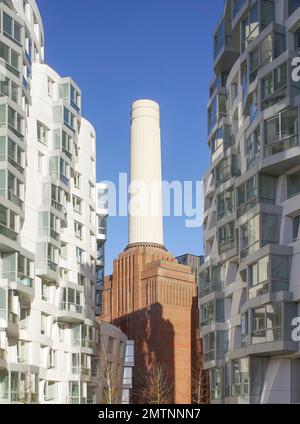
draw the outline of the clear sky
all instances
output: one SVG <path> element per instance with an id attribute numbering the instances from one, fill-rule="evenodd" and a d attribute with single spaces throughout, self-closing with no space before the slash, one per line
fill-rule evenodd
<path id="1" fill-rule="evenodd" d="M 149 98 L 159 102 L 161 107 L 163 178 L 167 180 L 193 181 L 201 179 L 210 162 L 209 153 L 206 143 L 206 106 L 208 99 L 208 85 L 213 77 L 212 62 L 213 32 L 223 10 L 224 0 L 37 0 L 45 26 L 46 60 L 61 76 L 71 76 L 82 89 L 83 97 L 83 115 L 92 122 L 97 132 L 97 180 L 117 181 L 119 172 L 129 172 L 130 110 L 132 101 L 142 98 Z M 165 246 L 177 256 L 184 253 L 203 254 L 202 230 L 185 228 L 184 218 L 165 218 L 164 226 Z M 127 244 L 127 218 L 110 218 L 106 254 L 107 274 L 112 268 L 112 261 Z"/>

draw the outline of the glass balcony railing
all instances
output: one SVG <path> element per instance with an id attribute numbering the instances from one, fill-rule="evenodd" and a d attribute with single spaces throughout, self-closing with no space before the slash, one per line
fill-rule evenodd
<path id="1" fill-rule="evenodd" d="M 298 135 L 289 135 L 289 136 L 265 145 L 265 157 L 268 157 L 287 150 L 294 147 L 299 146 Z"/>
<path id="2" fill-rule="evenodd" d="M 48 259 L 48 268 L 52 271 L 57 272 L 58 270 L 58 265 L 52 261 Z"/>
<path id="3" fill-rule="evenodd" d="M 22 208 L 24 202 L 12 192 L 9 190 L 5 188 L 1 188 L 3 189 L 0 189 L 0 196 L 1 196 L 7 199 L 20 208 Z"/>
<path id="4" fill-rule="evenodd" d="M 33 287 L 33 279 L 27 276 L 21 275 L 23 274 L 18 273 L 18 277 L 17 279 L 18 283 L 24 286 L 31 288 Z"/>
<path id="5" fill-rule="evenodd" d="M 60 175 L 60 180 L 66 187 L 70 187 L 70 182 L 69 177 L 68 179 L 65 175 L 61 174 Z"/>
<path id="6" fill-rule="evenodd" d="M 82 305 L 74 304 L 76 303 L 66 302 L 61 302 L 60 305 L 60 310 L 63 311 L 68 311 L 77 313 L 82 314 L 84 309 Z"/>
<path id="7" fill-rule="evenodd" d="M 290 283 L 289 284 L 289 279 L 274 279 L 274 277 L 271 281 L 267 280 L 260 283 L 254 286 L 249 288 L 249 299 L 253 299 L 263 295 L 267 293 L 274 293 L 282 291 L 289 291 Z"/>
<path id="8" fill-rule="evenodd" d="M 248 396 L 249 394 L 249 383 L 247 382 L 243 383 L 237 383 L 232 385 L 229 391 L 232 397 L 243 396 Z"/>
<path id="9" fill-rule="evenodd" d="M 18 239 L 18 233 L 10 229 L 2 224 L 0 224 L 0 235 L 1 235 L 11 240 L 16 242 Z"/>
<path id="10" fill-rule="evenodd" d="M 94 346 L 94 341 L 89 339 L 74 339 L 73 342 L 73 346 L 78 347 L 82 347 L 88 349 L 92 349 Z"/>

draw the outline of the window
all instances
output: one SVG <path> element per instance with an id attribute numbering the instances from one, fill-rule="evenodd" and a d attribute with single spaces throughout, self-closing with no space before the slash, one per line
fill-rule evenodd
<path id="1" fill-rule="evenodd" d="M 17 232 L 18 230 L 17 225 L 18 219 L 16 214 L 11 211 L 0 204 L 0 234 L 5 236 L 15 241 L 17 240 Z"/>
<path id="2" fill-rule="evenodd" d="M 65 107 L 63 108 L 64 114 L 63 113 L 64 119 L 64 124 L 68 127 L 74 130 L 76 130 L 75 124 L 76 120 L 75 116 Z"/>
<path id="3" fill-rule="evenodd" d="M 31 261 L 27 258 L 19 254 L 18 256 L 17 263 L 18 269 L 17 267 L 18 275 L 18 281 L 19 283 L 28 287 L 33 287 L 33 278 L 34 274 L 33 269 L 33 262 Z"/>
<path id="4" fill-rule="evenodd" d="M 286 111 L 275 117 L 265 122 L 265 155 L 268 156 L 273 155 L 298 145 L 298 109 L 294 108 Z"/>
<path id="5" fill-rule="evenodd" d="M 101 235 L 106 235 L 107 219 L 107 217 L 106 216 L 102 216 L 98 215 L 98 234 Z"/>
<path id="6" fill-rule="evenodd" d="M 45 384 L 45 389 L 44 396 L 46 401 L 53 401 L 56 399 L 57 383 L 53 381 L 46 381 Z"/>
<path id="7" fill-rule="evenodd" d="M 49 286 L 48 286 L 47 282 L 43 281 L 41 282 L 42 286 L 42 300 L 47 301 L 48 301 L 49 290 Z"/>
<path id="8" fill-rule="evenodd" d="M 218 196 L 217 200 L 218 220 L 222 219 L 224 216 L 229 215 L 233 212 L 234 206 L 234 190 L 232 186 L 230 189 L 226 190 L 219 195 Z"/>
<path id="9" fill-rule="evenodd" d="M 270 33 L 250 54 L 250 84 L 256 79 L 258 70 L 265 64 L 270 62 L 284 52 L 285 48 L 285 37 L 283 34 L 275 33 Z"/>
<path id="10" fill-rule="evenodd" d="M 50 78 L 48 76 L 48 96 L 52 98 L 53 98 L 53 97 L 54 81 Z"/>
<path id="11" fill-rule="evenodd" d="M 262 242 L 262 246 L 264 246 L 268 244 L 277 244 L 279 239 L 279 217 L 276 215 L 270 215 L 262 214 L 261 228 Z"/>
<path id="12" fill-rule="evenodd" d="M 83 238 L 83 225 L 76 221 L 74 223 L 74 229 L 76 238 L 80 239 L 81 241 Z"/>
<path id="13" fill-rule="evenodd" d="M 253 132 L 246 141 L 246 154 L 247 170 L 254 166 L 256 164 L 260 157 L 261 142 L 260 133 L 260 129 L 258 126 Z"/>
<path id="14" fill-rule="evenodd" d="M 83 264 L 84 254 L 83 250 L 78 247 L 76 247 L 76 253 L 77 263 L 82 265 Z"/>
<path id="15" fill-rule="evenodd" d="M 20 310 L 20 318 L 19 322 L 20 328 L 21 329 L 23 330 L 28 329 L 29 320 L 28 319 L 30 315 L 30 309 L 21 307 Z"/>
<path id="16" fill-rule="evenodd" d="M 67 310 L 72 312 L 81 313 L 83 312 L 83 308 L 82 303 L 83 303 L 82 292 L 69 288 L 63 288 L 62 291 L 62 301 L 60 307 L 61 310 Z"/>
<path id="17" fill-rule="evenodd" d="M 270 74 L 262 80 L 262 110 L 274 105 L 287 96 L 287 63 L 283 63 L 283 64 L 273 70 L 271 74 Z"/>
<path id="18" fill-rule="evenodd" d="M 48 244 L 48 262 L 51 267 L 53 264 L 53 269 L 56 270 L 57 270 L 57 267 L 59 255 L 59 250 L 53 245 L 49 243 Z"/>
<path id="19" fill-rule="evenodd" d="M 232 9 L 232 15 L 234 20 L 235 18 L 241 10 L 244 5 L 246 2 L 246 0 L 233 0 Z"/>
<path id="20" fill-rule="evenodd" d="M 240 255 L 241 253 L 241 259 L 245 259 L 249 255 L 253 253 L 260 248 L 259 237 L 259 215 L 258 215 L 248 221 L 248 223 L 242 226 L 240 232 L 241 241 L 240 246 L 241 250 Z"/>
<path id="21" fill-rule="evenodd" d="M 297 172 L 293 174 L 287 176 L 287 192 L 288 198 L 292 197 L 300 193 L 300 171 Z"/>
<path id="22" fill-rule="evenodd" d="M 8 170 L 7 177 L 7 188 L 8 192 L 7 196 L 9 200 L 15 204 L 20 207 L 22 207 L 23 203 L 23 185 L 17 177 L 10 172 Z"/>
<path id="23" fill-rule="evenodd" d="M 268 292 L 269 268 L 269 256 L 261 259 L 256 263 L 249 266 L 248 271 L 249 296 L 249 298 L 254 298 L 258 296 L 262 295 Z"/>
<path id="24" fill-rule="evenodd" d="M 77 275 L 77 279 L 78 285 L 82 286 L 86 286 L 85 285 L 86 278 L 83 275 L 78 273 Z"/>
<path id="25" fill-rule="evenodd" d="M 231 223 L 226 224 L 220 228 L 219 228 L 218 232 L 219 246 L 219 252 L 222 253 L 232 249 L 235 247 L 235 235 L 234 222 L 229 222 Z"/>
<path id="26" fill-rule="evenodd" d="M 77 172 L 75 172 L 74 177 L 74 187 L 78 189 L 82 188 L 81 187 L 81 175 Z"/>
<path id="27" fill-rule="evenodd" d="M 255 39 L 259 34 L 258 6 L 258 2 L 257 0 L 251 8 L 248 14 L 241 22 L 241 48 L 242 52 L 248 47 L 249 43 Z"/>
<path id="28" fill-rule="evenodd" d="M 290 15 L 296 11 L 296 9 L 300 7 L 300 0 L 288 0 L 289 4 L 289 15 Z"/>
<path id="29" fill-rule="evenodd" d="M 20 75 L 20 55 L 17 53 L 12 49 L 5 45 L 4 43 L 0 42 L 0 57 L 4 59 L 5 60 L 7 69 L 15 75 L 15 76 L 19 77 Z"/>
<path id="30" fill-rule="evenodd" d="M 68 247 L 67 243 L 63 242 L 61 242 L 61 248 L 60 255 L 63 260 L 67 260 L 68 258 Z"/>
<path id="31" fill-rule="evenodd" d="M 48 131 L 49 131 L 44 125 L 39 122 L 37 124 L 37 138 L 39 142 L 45 145 L 49 144 L 48 143 Z"/>
<path id="32" fill-rule="evenodd" d="M 48 331 L 48 320 L 49 316 L 43 313 L 41 315 L 41 334 L 46 335 L 47 335 Z"/>
<path id="33" fill-rule="evenodd" d="M 5 96 L 10 98 L 13 101 L 18 104 L 19 104 L 20 94 L 20 88 L 8 78 L 2 76 L 0 83 L 0 92 L 1 96 Z"/>
<path id="34" fill-rule="evenodd" d="M 74 196 L 72 197 L 73 205 L 73 210 L 79 214 L 83 213 L 82 212 L 82 199 L 78 198 L 80 197 Z"/>
<path id="35" fill-rule="evenodd" d="M 277 341 L 282 340 L 283 335 L 282 322 L 282 304 L 276 304 L 274 303 L 252 310 L 252 344 Z"/>
<path id="36" fill-rule="evenodd" d="M 60 211 L 62 211 L 63 205 L 63 198 L 64 194 L 63 190 L 59 187 L 53 184 L 51 186 L 51 196 L 52 206 L 56 209 Z"/>
<path id="37" fill-rule="evenodd" d="M 259 181 L 260 201 L 261 203 L 274 204 L 276 199 L 276 185 L 277 181 L 276 177 L 274 177 L 270 175 L 260 174 L 259 177 Z"/>
<path id="38" fill-rule="evenodd" d="M 72 157 L 72 150 L 73 142 L 73 138 L 70 136 L 64 131 L 62 133 L 62 149 L 66 155 L 70 158 Z"/>
<path id="39" fill-rule="evenodd" d="M 68 270 L 61 267 L 60 268 L 60 280 L 64 282 L 69 282 L 69 272 Z"/>
<path id="40" fill-rule="evenodd" d="M 237 214 L 238 218 L 245 214 L 247 212 L 253 207 L 257 204 L 257 177 L 255 176 L 251 178 L 250 178 L 237 189 L 237 199 L 238 205 Z"/>
<path id="41" fill-rule="evenodd" d="M 299 215 L 293 218 L 293 241 L 294 241 L 298 240 L 300 227 L 300 215 Z"/>
<path id="42" fill-rule="evenodd" d="M 56 368 L 57 358 L 57 351 L 56 351 L 51 348 L 49 349 L 48 364 L 48 369 L 54 369 Z"/>
<path id="43" fill-rule="evenodd" d="M 216 60 L 216 58 L 224 46 L 225 44 L 225 23 L 223 20 L 218 28 L 216 33 L 214 37 L 214 57 Z"/>
<path id="44" fill-rule="evenodd" d="M 218 186 L 223 183 L 224 183 L 233 176 L 236 176 L 240 174 L 237 156 L 235 155 L 225 157 L 215 169 L 215 185 Z"/>
<path id="45" fill-rule="evenodd" d="M 21 35 L 22 27 L 7 14 L 8 13 L 3 12 L 3 31 L 4 35 L 8 36 L 19 44 L 21 43 Z"/>

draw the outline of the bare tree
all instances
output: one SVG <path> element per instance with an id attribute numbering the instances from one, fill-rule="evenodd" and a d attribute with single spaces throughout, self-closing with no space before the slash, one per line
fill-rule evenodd
<path id="1" fill-rule="evenodd" d="M 145 403 L 150 404 L 167 404 L 172 402 L 173 392 L 172 374 L 167 364 L 163 362 L 157 362 L 152 365 L 147 371 L 140 376 L 142 393 L 142 397 Z"/>
<path id="2" fill-rule="evenodd" d="M 100 369 L 99 370 L 103 383 L 102 397 L 101 402 L 103 404 L 115 404 L 118 400 L 118 395 L 120 384 L 122 384 L 121 380 L 122 376 L 119 375 L 119 370 L 118 366 L 111 361 L 109 357 L 103 340 L 103 336 L 101 334 L 100 338 L 101 344 L 101 354 L 99 364 Z"/>
<path id="3" fill-rule="evenodd" d="M 207 371 L 203 369 L 202 365 L 192 369 L 192 382 L 191 380 L 192 388 L 192 403 L 195 404 L 205 404 L 209 403 L 209 376 Z"/>
<path id="4" fill-rule="evenodd" d="M 32 400 L 32 388 L 31 375 L 30 373 L 26 373 L 23 381 L 19 380 L 18 385 L 18 401 L 24 404 L 30 404 Z"/>

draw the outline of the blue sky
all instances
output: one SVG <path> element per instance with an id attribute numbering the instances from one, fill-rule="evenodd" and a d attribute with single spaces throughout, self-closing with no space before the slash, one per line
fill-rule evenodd
<path id="1" fill-rule="evenodd" d="M 212 43 L 213 32 L 223 10 L 224 0 L 90 0 L 37 0 L 45 26 L 46 62 L 63 76 L 71 76 L 81 88 L 83 93 L 83 115 L 92 122 L 97 132 L 97 180 L 117 181 L 119 172 L 128 172 L 129 166 L 130 126 L 130 109 L 132 101 L 141 98 L 148 98 L 158 101 L 161 107 L 163 174 L 164 180 L 195 181 L 201 178 L 209 164 L 209 153 L 206 143 L 206 106 L 208 98 L 208 85 L 213 77 L 212 64 Z M 176 255 L 189 252 L 195 254 L 202 254 L 202 230 L 185 228 L 185 218 L 165 218 L 164 226 L 165 246 Z M 110 218 L 106 254 L 107 272 L 111 272 L 113 260 L 127 245 L 127 218 Z"/>

